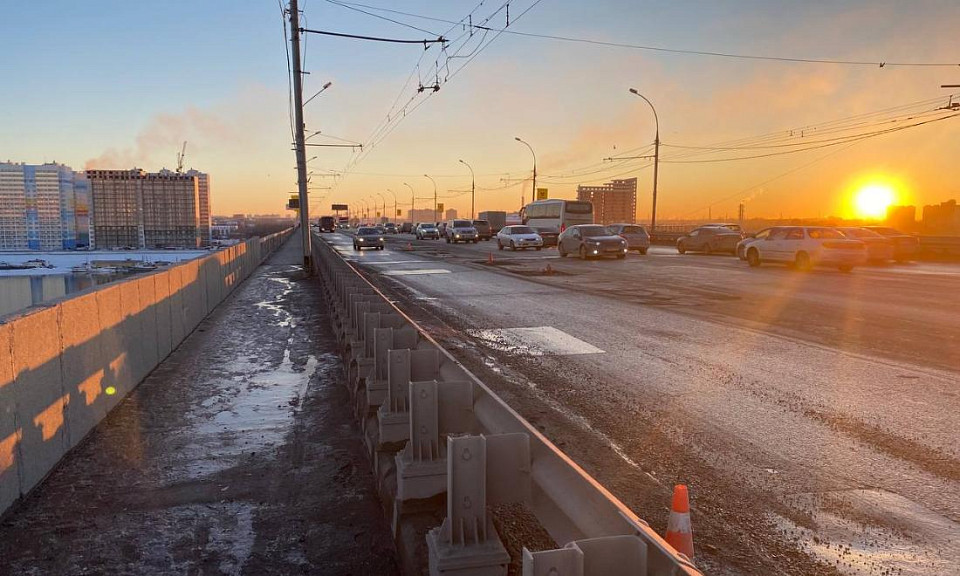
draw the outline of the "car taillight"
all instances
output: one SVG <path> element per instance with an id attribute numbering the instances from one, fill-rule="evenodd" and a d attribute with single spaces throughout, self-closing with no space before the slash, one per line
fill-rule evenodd
<path id="1" fill-rule="evenodd" d="M 565 231 L 566 227 L 566 225 L 565 224 L 561 224 L 560 231 L 561 233 Z"/>
<path id="2" fill-rule="evenodd" d="M 865 244 L 858 242 L 845 242 L 841 241 L 837 242 L 831 242 L 829 241 L 822 244 L 823 247 L 829 249 L 846 249 L 861 250 L 865 248 Z"/>

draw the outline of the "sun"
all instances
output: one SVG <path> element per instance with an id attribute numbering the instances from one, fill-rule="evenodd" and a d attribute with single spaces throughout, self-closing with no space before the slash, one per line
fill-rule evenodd
<path id="1" fill-rule="evenodd" d="M 887 210 L 895 201 L 896 197 L 895 192 L 892 186 L 887 184 L 870 183 L 864 185 L 857 190 L 855 198 L 855 207 L 858 216 L 865 219 L 881 219 L 886 217 Z"/>

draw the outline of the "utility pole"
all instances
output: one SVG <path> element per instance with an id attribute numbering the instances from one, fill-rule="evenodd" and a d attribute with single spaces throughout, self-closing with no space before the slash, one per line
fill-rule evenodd
<path id="1" fill-rule="evenodd" d="M 296 151 L 298 179 L 298 186 L 303 257 L 303 268 L 306 275 L 313 274 L 308 201 L 303 112 L 302 85 L 302 75 L 300 53 L 300 34 L 298 0 L 290 0 L 289 9 L 290 17 L 293 71 L 293 87 L 294 99 Z"/>

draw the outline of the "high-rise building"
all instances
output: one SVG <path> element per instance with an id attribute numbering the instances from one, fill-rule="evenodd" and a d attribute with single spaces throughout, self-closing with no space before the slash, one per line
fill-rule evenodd
<path id="1" fill-rule="evenodd" d="M 634 222 L 636 217 L 637 187 L 637 178 L 617 179 L 599 186 L 589 186 L 579 185 L 577 191 L 578 200 L 592 202 L 594 215 L 594 222 L 599 224 L 630 223 Z"/>
<path id="2" fill-rule="evenodd" d="M 82 194 L 87 184 L 85 178 L 66 166 L 54 163 L 35 165 L 8 163 L 0 163 L 0 249 L 60 250 L 77 248 L 79 237 L 86 238 L 86 231 L 78 230 L 76 189 L 80 189 Z"/>
<path id="3" fill-rule="evenodd" d="M 450 208 L 446 210 L 445 215 L 445 220 L 452 220 L 457 219 L 458 215 L 458 211 L 454 208 Z"/>
<path id="4" fill-rule="evenodd" d="M 176 247 L 195 248 L 200 245 L 200 207 L 198 177 L 165 170 L 158 173 L 147 173 L 139 169 L 126 170 L 89 170 L 86 175 L 91 184 L 92 230 L 91 244 L 98 249 L 130 247 L 151 248 Z"/>
<path id="5" fill-rule="evenodd" d="M 944 234 L 953 235 L 960 234 L 960 207 L 956 200 L 950 200 L 936 205 L 927 205 L 923 207 L 922 218 L 923 227 L 928 231 L 938 234 Z"/>
<path id="6" fill-rule="evenodd" d="M 201 245 L 207 246 L 211 244 L 212 238 L 211 225 L 212 227 L 212 200 L 210 175 L 191 169 L 185 173 L 189 176 L 196 176 L 198 179 L 198 189 L 200 216 L 200 229 Z"/>
<path id="7" fill-rule="evenodd" d="M 411 222 L 435 222 L 435 213 L 433 209 L 417 209 L 415 210 L 408 211 L 408 217 Z"/>

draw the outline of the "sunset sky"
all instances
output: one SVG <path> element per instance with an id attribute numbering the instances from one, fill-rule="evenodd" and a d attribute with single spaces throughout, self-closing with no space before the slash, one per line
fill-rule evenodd
<path id="1" fill-rule="evenodd" d="M 603 163 L 602 159 L 651 144 L 655 133 L 650 107 L 627 91 L 633 86 L 654 103 L 661 122 L 660 219 L 735 215 L 738 202 L 746 201 L 748 216 L 848 215 L 852 191 L 872 182 L 890 182 L 899 202 L 922 205 L 959 196 L 956 168 L 960 119 L 950 119 L 865 140 L 765 158 L 709 163 L 669 163 L 671 159 L 701 160 L 780 152 L 803 145 L 785 140 L 786 146 L 718 151 L 673 147 L 715 145 L 930 100 L 906 111 L 930 119 L 950 94 L 941 84 L 960 84 L 960 67 L 867 66 L 750 60 L 628 49 L 502 34 L 459 71 L 468 58 L 447 59 L 461 44 L 441 48 L 308 36 L 305 49 L 306 98 L 330 80 L 333 86 L 305 107 L 307 131 L 368 144 L 394 102 L 410 102 L 405 119 L 359 159 L 350 149 L 311 148 L 314 214 L 325 213 L 331 202 L 354 202 L 393 190 L 409 209 L 409 182 L 420 199 L 433 195 L 426 173 L 436 177 L 445 206 L 469 212 L 470 173 L 458 160 L 470 162 L 477 174 L 477 209 L 517 209 L 523 191 L 529 199 L 531 155 L 514 137 L 529 141 L 538 154 L 539 183 L 553 197 L 574 197 L 577 183 L 600 183 L 611 177 L 639 177 L 639 219 L 648 219 L 652 171 L 645 160 Z M 280 212 L 288 194 L 295 191 L 295 159 L 290 144 L 287 69 L 280 9 L 276 0 L 50 1 L 9 3 L 0 22 L 0 59 L 5 81 L 0 97 L 0 159 L 33 163 L 55 160 L 76 167 L 172 169 L 181 143 L 188 140 L 186 165 L 213 174 L 215 214 Z M 809 2 L 766 1 L 605 1 L 543 0 L 516 20 L 535 0 L 510 1 L 511 30 L 657 47 L 794 58 L 887 62 L 960 63 L 960 4 L 954 0 Z M 354 11 L 326 0 L 303 2 L 306 27 L 338 32 L 421 40 L 447 31 L 451 24 L 361 8 L 427 30 L 429 34 Z M 474 24 L 498 9 L 502 2 L 359 0 L 360 4 L 457 21 L 474 9 Z M 897 116 L 893 112 L 868 118 L 840 136 L 886 128 L 873 122 Z M 483 38 L 480 31 L 458 54 L 467 57 Z M 439 78 L 440 91 L 416 93 L 418 82 L 431 86 Z M 499 11 L 488 26 L 503 28 L 506 13 Z M 311 143 L 343 143 L 317 135 Z M 456 25 L 447 38 L 458 38 L 464 28 Z M 345 177 L 319 177 L 347 168 Z"/>

